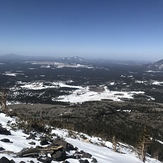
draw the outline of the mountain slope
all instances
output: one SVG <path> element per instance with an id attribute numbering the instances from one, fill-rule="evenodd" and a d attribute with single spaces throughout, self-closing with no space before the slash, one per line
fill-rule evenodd
<path id="1" fill-rule="evenodd" d="M 154 71 L 162 71 L 163 69 L 163 59 L 161 60 L 160 60 L 154 63 L 148 65 L 147 68 Z"/>
<path id="2" fill-rule="evenodd" d="M 51 135 L 54 142 L 58 137 L 62 138 L 62 143 L 64 142 L 72 148 L 68 151 L 66 151 L 66 155 L 69 155 L 66 159 L 69 163 L 78 163 L 82 162 L 82 160 L 88 163 L 94 162 L 103 163 L 142 163 L 136 156 L 136 154 L 133 149 L 133 147 L 119 143 L 119 150 L 124 154 L 113 152 L 112 149 L 112 143 L 108 142 L 96 137 L 91 137 L 85 134 L 66 130 L 62 129 L 53 128 L 51 131 Z M 14 118 L 8 117 L 3 113 L 0 113 L 0 125 L 1 123 L 0 132 L 0 145 L 1 149 L 0 154 L 0 162 L 5 159 L 12 160 L 16 163 L 20 163 L 21 161 L 28 162 L 32 161 L 35 163 L 42 162 L 40 158 L 52 158 L 52 155 L 50 157 L 50 153 L 47 153 L 47 156 L 43 156 L 42 154 L 39 154 L 39 157 L 32 157 L 28 155 L 24 158 L 22 148 L 24 151 L 40 149 L 45 149 L 48 147 L 47 144 L 43 144 L 42 138 L 47 138 L 45 133 L 38 132 L 33 131 L 27 134 L 24 133 L 23 130 L 17 129 L 18 123 L 20 126 L 21 122 L 15 116 Z M 160 163 L 159 161 L 149 158 L 148 157 L 146 163 Z M 60 159 L 60 161 L 53 159 L 48 161 L 52 163 L 63 162 Z M 10 134 L 5 134 L 1 129 L 5 130 L 10 132 Z M 35 136 L 33 139 L 31 135 Z M 54 153 L 53 157 L 54 158 Z"/>

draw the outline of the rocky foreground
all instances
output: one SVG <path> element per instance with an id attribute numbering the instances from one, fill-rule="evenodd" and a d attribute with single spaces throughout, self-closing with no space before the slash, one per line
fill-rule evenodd
<path id="1" fill-rule="evenodd" d="M 33 163 L 53 163 L 57 162 L 66 163 L 124 163 L 142 163 L 139 159 L 135 149 L 127 144 L 117 143 L 117 153 L 112 150 L 113 145 L 110 141 L 105 141 L 98 137 L 88 136 L 88 135 L 70 130 L 60 129 L 45 125 L 44 128 L 40 128 L 39 127 L 40 131 L 36 130 L 27 128 L 27 121 L 23 121 L 18 118 L 14 116 L 10 117 L 5 115 L 4 113 L 0 113 L 0 163 L 24 163 L 28 162 Z M 147 163 L 161 163 L 156 160 L 146 156 Z"/>
<path id="2" fill-rule="evenodd" d="M 31 162 L 31 163 L 36 161 L 39 162 L 49 163 L 53 161 L 69 162 L 64 160 L 69 159 L 77 160 L 80 162 L 86 162 L 84 163 L 93 162 L 97 162 L 97 160 L 90 154 L 82 150 L 80 150 L 76 147 L 69 143 L 61 136 L 59 134 L 64 134 L 64 130 L 53 130 L 54 134 L 49 132 L 49 127 L 45 128 L 46 131 L 42 133 L 40 132 L 38 133 L 33 130 L 27 134 L 22 131 L 26 129 L 25 127 L 23 130 L 19 130 L 20 126 L 19 126 L 21 122 L 18 122 L 18 119 L 7 117 L 5 114 L 1 113 L 0 115 L 1 119 L 0 132 L 0 156 L 2 156 L 0 160 L 1 163 L 12 163 L 21 162 L 19 163 L 27 162 Z M 58 134 L 57 134 L 54 132 L 58 132 Z M 9 159 L 12 158 L 11 160 Z"/>

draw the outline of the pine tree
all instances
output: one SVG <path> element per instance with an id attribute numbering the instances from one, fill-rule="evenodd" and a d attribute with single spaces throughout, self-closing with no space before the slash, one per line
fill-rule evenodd
<path id="1" fill-rule="evenodd" d="M 138 147 L 138 151 L 139 159 L 141 159 L 144 163 L 145 161 L 145 160 L 147 149 L 149 145 L 150 143 L 151 145 L 151 140 L 148 127 L 147 128 L 147 124 L 145 124 L 143 130 L 140 135 L 139 140 Z"/>
<path id="2" fill-rule="evenodd" d="M 2 108 L 2 112 L 3 111 L 7 113 L 8 109 L 7 108 L 6 102 L 7 98 L 7 91 L 5 89 L 1 91 L 0 94 L 0 104 Z"/>
<path id="3" fill-rule="evenodd" d="M 113 151 L 117 152 L 117 145 L 116 136 L 113 136 L 112 141 L 112 145 Z"/>

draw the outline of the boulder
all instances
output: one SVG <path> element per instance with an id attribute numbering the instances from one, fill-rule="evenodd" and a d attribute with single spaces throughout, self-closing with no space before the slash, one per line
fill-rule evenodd
<path id="1" fill-rule="evenodd" d="M 36 145 L 36 143 L 34 142 L 29 142 L 30 145 Z"/>
<path id="2" fill-rule="evenodd" d="M 0 134 L 7 135 L 11 135 L 10 131 L 9 131 L 5 128 L 3 128 L 0 124 Z"/>
<path id="3" fill-rule="evenodd" d="M 75 156 L 73 157 L 77 159 L 86 158 L 91 158 L 93 156 L 91 154 L 87 153 L 82 150 L 80 151 L 76 151 L 73 156 Z"/>
<path id="4" fill-rule="evenodd" d="M 52 160 L 47 158 L 43 163 L 51 163 Z"/>
<path id="5" fill-rule="evenodd" d="M 2 147 L 0 147 L 0 151 L 6 150 Z"/>
<path id="6" fill-rule="evenodd" d="M 42 137 L 44 138 L 41 138 L 41 140 L 40 144 L 43 145 L 48 145 L 49 143 L 47 138 L 46 137 Z"/>
<path id="7" fill-rule="evenodd" d="M 0 141 L 8 143 L 11 143 L 9 139 L 5 138 L 3 139 L 0 140 Z"/>
<path id="8" fill-rule="evenodd" d="M 30 160 L 30 163 L 34 163 L 34 161 Z"/>
<path id="9" fill-rule="evenodd" d="M 56 138 L 53 142 L 53 144 L 57 145 L 62 146 L 65 151 L 76 150 L 78 149 L 76 148 L 72 145 L 65 141 L 65 140 L 57 138 L 57 140 Z"/>
<path id="10" fill-rule="evenodd" d="M 62 149 L 58 149 L 60 150 L 54 151 L 55 152 L 51 155 L 52 157 L 55 161 L 64 161 L 67 157 L 66 156 L 66 152 Z"/>
<path id="11" fill-rule="evenodd" d="M 0 160 L 0 163 L 16 163 L 12 160 L 9 160 L 9 159 L 3 156 Z"/>
<path id="12" fill-rule="evenodd" d="M 52 158 L 40 156 L 40 157 L 37 158 L 38 161 L 45 163 L 51 163 L 52 159 Z"/>
<path id="13" fill-rule="evenodd" d="M 29 137 L 25 138 L 28 140 L 31 139 L 35 140 L 36 136 L 36 133 L 30 133 Z"/>
<path id="14" fill-rule="evenodd" d="M 91 163 L 97 163 L 98 161 L 94 158 L 92 158 Z"/>
<path id="15" fill-rule="evenodd" d="M 79 163 L 89 163 L 89 161 L 87 160 L 79 160 Z"/>
<path id="16" fill-rule="evenodd" d="M 20 152 L 17 154 L 17 156 L 22 157 L 32 157 L 37 158 L 39 155 L 40 150 L 36 148 L 31 148 L 29 149 L 24 149 Z"/>
<path id="17" fill-rule="evenodd" d="M 91 158 L 92 156 L 92 155 L 83 151 L 80 151 L 81 154 L 83 158 Z"/>

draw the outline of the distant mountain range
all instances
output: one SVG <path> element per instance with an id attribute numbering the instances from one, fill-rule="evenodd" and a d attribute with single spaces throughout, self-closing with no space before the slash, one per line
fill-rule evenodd
<path id="1" fill-rule="evenodd" d="M 28 61 L 26 60 L 32 61 L 34 60 L 41 61 L 39 60 L 44 61 L 53 61 L 67 63 L 71 64 L 72 63 L 82 64 L 86 63 L 90 63 L 90 61 L 86 59 L 76 56 L 70 57 L 64 57 L 58 58 L 50 56 L 26 56 L 15 54 L 7 54 L 5 55 L 0 55 L 0 62 L 5 61 Z"/>
<path id="2" fill-rule="evenodd" d="M 163 59 L 161 60 L 160 60 L 151 64 L 149 64 L 147 65 L 147 69 L 152 70 L 158 71 L 162 71 L 163 69 Z"/>
<path id="3" fill-rule="evenodd" d="M 76 56 L 72 56 L 74 57 L 68 57 L 58 58 L 57 60 L 58 62 L 69 63 L 69 64 L 73 63 L 82 64 L 87 64 L 91 62 L 89 60 Z"/>
<path id="4" fill-rule="evenodd" d="M 0 61 L 9 61 L 14 60 L 12 61 L 19 60 L 23 60 L 24 58 L 25 57 L 17 54 L 6 54 L 4 55 L 0 55 Z"/>
<path id="5" fill-rule="evenodd" d="M 121 61 L 104 60 L 102 59 L 96 60 L 91 60 L 85 59 L 81 57 L 76 56 L 70 57 L 63 57 L 59 58 L 50 56 L 26 56 L 15 54 L 7 54 L 5 55 L 0 55 L 0 62 L 9 61 L 28 61 L 51 61 L 64 63 L 73 64 L 82 64 L 86 65 L 88 64 L 97 63 L 102 66 L 107 65 L 109 64 L 107 63 L 114 64 L 122 64 L 135 65 L 136 63 L 137 62 Z M 163 59 L 156 62 L 147 64 L 143 63 L 137 65 L 140 65 L 144 67 L 144 68 L 148 70 L 159 71 L 163 71 Z"/>

